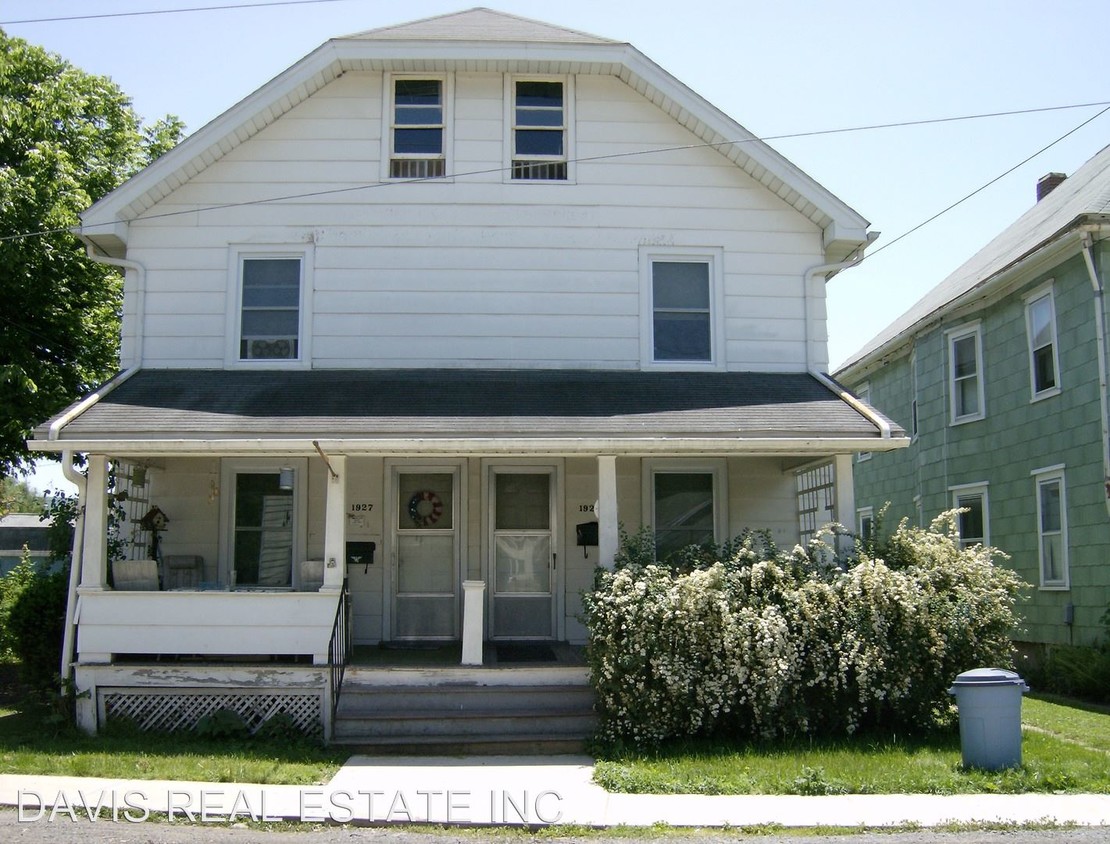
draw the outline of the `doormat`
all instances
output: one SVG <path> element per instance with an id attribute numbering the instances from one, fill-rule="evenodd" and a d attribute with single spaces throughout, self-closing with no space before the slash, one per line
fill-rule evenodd
<path id="1" fill-rule="evenodd" d="M 553 649 L 548 644 L 496 644 L 496 650 L 497 662 L 554 662 L 558 659 Z"/>

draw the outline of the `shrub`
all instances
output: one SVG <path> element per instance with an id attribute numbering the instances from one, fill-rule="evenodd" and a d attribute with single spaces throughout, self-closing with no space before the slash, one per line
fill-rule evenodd
<path id="1" fill-rule="evenodd" d="M 1100 620 L 1105 633 L 1094 645 L 1054 645 L 1045 647 L 1040 658 L 1031 665 L 1026 676 L 1032 686 L 1037 689 L 1080 698 L 1098 703 L 1110 703 L 1110 606 Z"/>
<path id="2" fill-rule="evenodd" d="M 200 718 L 195 725 L 195 733 L 202 738 L 218 740 L 234 740 L 247 738 L 249 734 L 249 729 L 245 721 L 235 710 L 228 708 L 220 708 Z"/>
<path id="3" fill-rule="evenodd" d="M 52 690 L 59 675 L 68 589 L 68 569 L 47 574 L 37 573 L 28 581 L 11 606 L 7 628 L 15 655 L 20 661 L 21 680 L 31 690 Z"/>
<path id="4" fill-rule="evenodd" d="M 778 735 L 848 733 L 878 724 L 907 731 L 944 723 L 952 711 L 947 689 L 957 673 L 981 665 L 1010 665 L 1015 600 L 1022 584 L 1013 573 L 992 564 L 996 552 L 986 547 L 960 549 L 952 514 L 945 514 L 926 531 L 902 524 L 889 542 L 858 548 L 853 559 L 838 560 L 822 536 L 808 548 L 782 552 L 763 534 L 747 532 L 719 549 L 692 548 L 661 565 L 651 562 L 649 531 L 625 537 L 614 571 L 598 571 L 594 589 L 584 596 L 584 617 L 591 634 L 587 655 L 599 710 L 602 740 L 649 746 L 670 737 L 719 732 L 756 738 Z M 899 567 L 890 567 L 878 556 L 886 546 L 895 549 Z"/>
<path id="5" fill-rule="evenodd" d="M 0 578 L 0 660 L 9 661 L 16 657 L 15 637 L 9 623 L 12 609 L 22 593 L 35 577 L 35 566 L 26 547 L 24 547 L 20 562 Z"/>

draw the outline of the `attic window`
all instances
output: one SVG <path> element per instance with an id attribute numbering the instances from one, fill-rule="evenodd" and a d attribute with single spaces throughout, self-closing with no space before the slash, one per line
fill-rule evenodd
<path id="1" fill-rule="evenodd" d="M 511 179 L 516 180 L 543 181 L 566 181 L 568 177 L 567 160 L 567 86 L 563 81 L 523 79 L 513 81 L 512 94 L 512 147 Z"/>
<path id="2" fill-rule="evenodd" d="M 394 78 L 392 87 L 393 99 L 389 178 L 411 179 L 440 178 L 445 175 L 445 84 L 443 79 L 413 78 Z"/>

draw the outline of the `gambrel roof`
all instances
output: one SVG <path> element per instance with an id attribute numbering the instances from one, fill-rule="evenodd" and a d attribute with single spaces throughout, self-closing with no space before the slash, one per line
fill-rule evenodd
<path id="1" fill-rule="evenodd" d="M 126 250 L 128 221 L 136 219 L 169 194 L 347 71 L 551 73 L 611 75 L 622 80 L 710 146 L 719 144 L 718 151 L 821 229 L 827 261 L 842 261 L 866 242 L 867 221 L 793 164 L 630 45 L 478 7 L 462 12 L 332 39 L 199 130 L 82 214 L 82 235 L 110 255 L 122 256 Z"/>
<path id="2" fill-rule="evenodd" d="M 1102 223 L 1110 221 L 1110 145 L 1099 152 L 918 301 L 839 367 L 838 374 L 885 358 L 906 345 L 917 332 L 969 298 L 978 295 L 987 287 L 1085 223 Z"/>

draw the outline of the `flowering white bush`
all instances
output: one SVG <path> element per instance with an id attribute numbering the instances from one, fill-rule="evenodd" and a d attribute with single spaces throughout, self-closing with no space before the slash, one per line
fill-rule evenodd
<path id="1" fill-rule="evenodd" d="M 927 531 L 903 525 L 876 549 L 862 549 L 843 569 L 827 564 L 831 549 L 820 540 L 811 548 L 782 553 L 762 534 L 746 533 L 714 554 L 693 548 L 671 565 L 656 565 L 649 531 L 625 537 L 614 572 L 599 570 L 594 590 L 584 595 L 585 619 L 591 633 L 588 656 L 604 740 L 650 746 L 670 737 L 720 732 L 761 737 L 802 733 L 846 733 L 877 724 L 902 729 L 922 729 L 945 719 L 950 709 L 947 689 L 956 675 L 972 667 L 1010 664 L 1015 601 L 1022 584 L 1012 572 L 995 566 L 993 548 L 959 549 L 952 513 L 943 515 Z"/>

